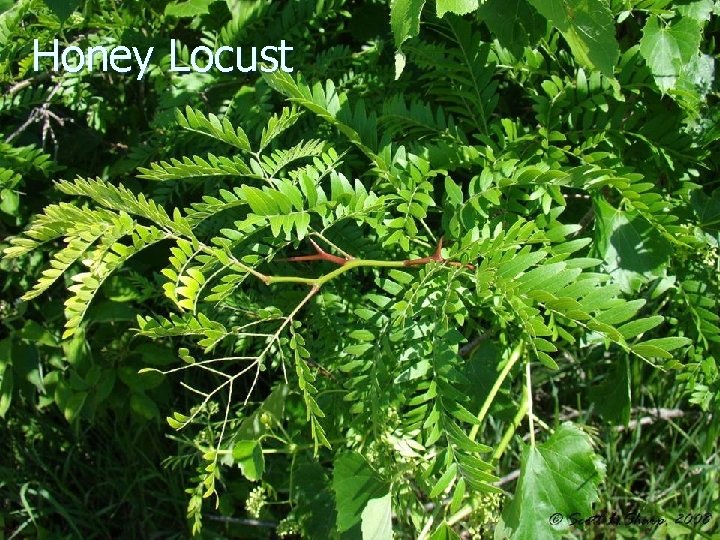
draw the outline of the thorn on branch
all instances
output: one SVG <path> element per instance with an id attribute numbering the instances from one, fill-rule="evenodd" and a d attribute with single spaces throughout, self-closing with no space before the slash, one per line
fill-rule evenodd
<path id="1" fill-rule="evenodd" d="M 325 261 L 342 266 L 352 259 L 352 257 L 348 258 L 341 257 L 328 253 L 324 250 L 312 239 L 308 238 L 308 239 L 315 249 L 316 253 L 312 255 L 308 255 L 296 256 L 285 259 L 291 262 L 314 261 Z"/>
<path id="2" fill-rule="evenodd" d="M 437 246 L 433 255 L 421 258 L 413 259 L 404 261 L 404 266 L 415 266 L 427 264 L 434 262 L 456 267 L 462 267 L 471 270 L 475 270 L 475 266 L 471 264 L 466 264 L 455 261 L 449 261 L 442 256 L 443 237 L 440 237 Z"/>

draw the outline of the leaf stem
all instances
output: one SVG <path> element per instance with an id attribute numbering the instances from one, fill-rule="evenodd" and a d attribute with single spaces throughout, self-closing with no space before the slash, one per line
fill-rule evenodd
<path id="1" fill-rule="evenodd" d="M 314 443 L 303 443 L 299 444 L 295 443 L 288 443 L 286 446 L 278 448 L 262 448 L 262 454 L 293 454 L 304 451 L 314 449 Z M 233 450 L 230 447 L 229 449 L 215 450 L 218 455 L 232 455 Z M 339 444 L 345 442 L 345 439 L 337 439 L 328 442 L 331 444 Z M 206 450 L 213 450 L 211 447 Z"/>
<path id="2" fill-rule="evenodd" d="M 514 348 L 507 361 L 486 398 L 477 416 L 478 420 L 477 424 L 473 426 L 470 432 L 469 437 L 473 442 L 485 417 L 496 397 L 497 393 L 514 365 L 516 364 L 524 349 L 524 341 L 520 340 L 516 347 Z"/>
<path id="3" fill-rule="evenodd" d="M 316 242 L 310 240 L 316 252 L 314 255 L 305 255 L 292 257 L 286 260 L 295 262 L 308 261 L 325 261 L 339 265 L 338 268 L 317 278 L 307 278 L 295 276 L 274 276 L 262 274 L 256 271 L 251 272 L 267 285 L 278 283 L 300 283 L 319 288 L 329 281 L 354 268 L 363 267 L 392 267 L 396 268 L 423 265 L 435 262 L 446 265 L 474 270 L 474 266 L 470 264 L 465 264 L 455 261 L 449 261 L 442 256 L 443 237 L 438 240 L 434 255 L 420 258 L 395 261 L 364 259 L 356 259 L 346 254 L 345 258 L 326 253 Z"/>
<path id="4" fill-rule="evenodd" d="M 347 261 L 340 267 L 317 278 L 306 278 L 295 276 L 265 276 L 263 280 L 267 285 L 278 283 L 297 283 L 306 284 L 312 286 L 320 287 L 329 281 L 352 269 L 360 267 L 402 267 L 406 266 L 405 261 L 389 261 L 366 259 L 353 259 Z"/>
<path id="5" fill-rule="evenodd" d="M 497 462 L 501 458 L 525 415 L 526 415 L 528 408 L 528 398 L 529 400 L 527 386 L 523 385 L 522 397 L 515 415 L 512 421 L 506 430 L 500 442 L 493 452 L 492 459 Z"/>
<path id="6" fill-rule="evenodd" d="M 527 410 L 529 426 L 530 440 L 530 444 L 533 449 L 535 446 L 535 438 L 534 423 L 533 404 L 532 385 L 531 374 L 530 361 L 528 360 L 525 365 L 526 379 L 527 405 Z"/>

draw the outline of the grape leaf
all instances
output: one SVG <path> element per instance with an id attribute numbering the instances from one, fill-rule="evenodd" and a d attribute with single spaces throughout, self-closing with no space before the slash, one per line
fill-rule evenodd
<path id="1" fill-rule="evenodd" d="M 677 7 L 677 11 L 684 17 L 689 17 L 701 21 L 709 21 L 715 7 L 713 0 L 699 0 L 686 5 L 681 5 Z"/>
<path id="2" fill-rule="evenodd" d="M 177 17 L 193 17 L 209 13 L 209 5 L 217 0 L 187 0 L 183 2 L 172 2 L 165 7 L 165 15 Z"/>
<path id="3" fill-rule="evenodd" d="M 630 368 L 627 356 L 616 360 L 610 372 L 602 383 L 591 387 L 589 393 L 589 397 L 598 413 L 609 423 L 627 425 L 630 419 L 631 401 Z"/>
<path id="4" fill-rule="evenodd" d="M 252 481 L 257 481 L 263 476 L 265 464 L 264 457 L 260 444 L 256 441 L 242 440 L 235 443 L 231 454 L 240 467 L 244 476 Z"/>
<path id="5" fill-rule="evenodd" d="M 574 55 L 580 63 L 588 67 L 599 69 L 606 75 L 612 77 L 615 65 L 619 56 L 619 48 L 615 36 L 615 26 L 613 16 L 606 0 L 529 0 L 539 13 L 543 15 L 557 27 L 569 44 Z"/>
<path id="6" fill-rule="evenodd" d="M 720 189 L 715 189 L 709 197 L 702 189 L 692 191 L 690 199 L 692 208 L 699 221 L 699 226 L 704 229 L 709 231 L 716 232 L 720 231 Z"/>
<path id="7" fill-rule="evenodd" d="M 363 456 L 357 453 L 343 453 L 336 458 L 334 466 L 333 487 L 336 496 L 337 518 L 337 527 L 340 532 L 348 530 L 361 521 L 363 511 L 370 500 L 384 497 L 389 492 L 389 485 L 380 479 L 376 472 L 372 469 Z"/>
<path id="8" fill-rule="evenodd" d="M 676 100 L 681 101 L 686 108 L 698 113 L 700 104 L 707 99 L 707 95 L 712 91 L 712 87 L 715 76 L 715 59 L 710 55 L 700 53 L 693 57 L 689 63 L 683 65 L 682 70 L 676 82 L 675 89 L 677 96 L 673 95 Z"/>
<path id="9" fill-rule="evenodd" d="M 521 461 L 521 472 L 512 502 L 505 507 L 502 517 L 503 523 L 501 528 L 509 532 L 511 539 L 535 539 L 558 538 L 570 526 L 564 518 L 556 525 L 550 525 L 550 517 L 557 513 L 567 516 L 577 512 L 584 516 L 591 515 L 592 503 L 598 499 L 598 486 L 604 476 L 605 471 L 604 464 L 594 452 L 588 435 L 569 422 L 560 426 L 546 442 L 536 447 L 525 447 Z"/>
<path id="10" fill-rule="evenodd" d="M 336 525 L 335 499 L 332 491 L 330 479 L 325 468 L 319 463 L 313 460 L 309 456 L 301 455 L 292 464 L 291 473 L 293 480 L 292 496 L 294 504 L 294 513 L 300 523 L 303 538 L 334 538 L 338 535 L 335 529 Z"/>
<path id="11" fill-rule="evenodd" d="M 437 17 L 442 17 L 448 12 L 457 14 L 458 15 L 463 15 L 475 11 L 478 7 L 478 0 L 436 0 Z"/>
<path id="12" fill-rule="evenodd" d="M 547 20 L 543 17 L 525 0 L 487 0 L 480 5 L 478 12 L 479 17 L 488 27 L 502 45 L 507 48 L 517 57 L 521 57 L 525 46 L 532 45 L 545 35 L 547 27 Z"/>
<path id="13" fill-rule="evenodd" d="M 430 540 L 459 540 L 460 538 L 444 521 L 433 533 L 430 537 Z"/>
<path id="14" fill-rule="evenodd" d="M 667 24 L 656 16 L 652 16 L 647 21 L 643 29 L 643 36 L 640 41 L 640 52 L 651 71 L 657 85 L 663 94 L 675 87 L 678 78 L 682 72 L 684 66 L 697 56 L 699 50 L 702 28 L 698 21 L 688 17 L 684 17 L 674 24 Z"/>
<path id="15" fill-rule="evenodd" d="M 642 284 L 653 279 L 664 276 L 666 263 L 671 253 L 670 245 L 666 240 L 655 234 L 653 226 L 635 212 L 618 210 L 603 200 L 597 200 L 596 205 L 597 226 L 596 231 L 596 245 L 597 253 L 605 262 L 605 266 L 625 292 L 633 292 L 638 290 Z"/>
<path id="16" fill-rule="evenodd" d="M 363 539 L 374 540 L 388 540 L 393 539 L 391 497 L 389 492 L 385 496 L 369 500 L 361 514 L 362 523 L 361 527 Z"/>
<path id="17" fill-rule="evenodd" d="M 399 78 L 404 69 L 406 62 L 405 54 L 401 51 L 401 46 L 406 40 L 418 35 L 420 26 L 420 16 L 426 0 L 392 0 L 391 5 L 390 22 L 397 50 L 395 56 L 395 79 Z"/>
<path id="18" fill-rule="evenodd" d="M 80 4 L 80 0 L 45 0 L 45 3 L 53 12 L 57 16 L 61 23 L 68 19 L 71 14 L 77 9 Z"/>
<path id="19" fill-rule="evenodd" d="M 394 0 L 391 4 L 391 11 L 390 22 L 395 41 L 395 46 L 399 49 L 406 40 L 419 34 L 420 16 L 426 0 Z"/>

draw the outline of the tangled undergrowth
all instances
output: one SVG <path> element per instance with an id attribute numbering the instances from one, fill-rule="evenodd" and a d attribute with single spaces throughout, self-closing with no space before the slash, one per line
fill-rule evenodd
<path id="1" fill-rule="evenodd" d="M 710 0 L 439 0 L 433 5 L 408 0 L 351 2 L 347 0 L 138 1 L 0 1 L 0 243 L 1 248 L 0 413 L 4 419 L 0 441 L 0 524 L 7 536 L 94 537 L 382 538 L 545 538 L 613 535 L 710 538 L 718 530 L 718 420 L 720 160 L 717 63 L 718 3 Z M 285 41 L 292 44 L 294 73 L 170 73 L 168 42 L 174 36 L 191 45 L 239 47 Z M 33 39 L 48 42 L 57 37 L 66 44 L 156 47 L 156 57 L 142 81 L 110 72 L 33 72 Z M 616 514 L 622 520 L 579 523 L 578 518 Z"/>

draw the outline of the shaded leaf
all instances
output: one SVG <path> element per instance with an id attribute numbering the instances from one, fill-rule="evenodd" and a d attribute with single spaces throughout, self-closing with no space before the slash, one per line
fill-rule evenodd
<path id="1" fill-rule="evenodd" d="M 0 342 L 0 418 L 4 418 L 10 406 L 13 395 L 13 367 L 11 363 L 11 359 L 12 343 L 11 339 L 7 338 Z"/>
<path id="2" fill-rule="evenodd" d="M 665 239 L 656 234 L 655 229 L 644 219 L 635 212 L 619 210 L 603 200 L 598 200 L 595 204 L 597 218 L 596 239 L 596 248 L 599 255 L 605 262 L 607 270 L 612 274 L 615 281 L 621 285 L 623 292 L 636 292 L 643 283 L 664 275 L 665 265 L 671 252 L 671 247 Z"/>
<path id="3" fill-rule="evenodd" d="M 61 22 L 63 22 L 80 6 L 80 0 L 44 0 L 45 3 Z"/>
<path id="4" fill-rule="evenodd" d="M 547 20 L 539 14 L 535 8 L 529 4 L 527 0 L 487 0 L 479 5 L 478 15 L 503 46 L 507 48 L 517 57 L 521 57 L 525 46 L 533 45 L 544 36 L 547 28 Z"/>
<path id="5" fill-rule="evenodd" d="M 625 355 L 614 362 L 611 370 L 600 384 L 591 387 L 589 396 L 600 415 L 609 423 L 627 425 L 630 418 L 631 406 L 631 394 L 629 359 Z"/>
<path id="6" fill-rule="evenodd" d="M 570 46 L 573 53 L 580 63 L 586 66 L 598 69 L 608 76 L 612 76 L 619 54 L 619 48 L 615 36 L 615 26 L 613 16 L 606 0 L 529 0 L 531 4 L 559 30 Z"/>
<path id="7" fill-rule="evenodd" d="M 333 488 L 336 497 L 337 519 L 338 530 L 342 532 L 348 530 L 361 521 L 363 511 L 368 501 L 385 496 L 389 490 L 389 485 L 381 479 L 368 463 L 363 456 L 357 453 L 343 453 L 336 458 L 334 465 Z"/>
<path id="8" fill-rule="evenodd" d="M 236 442 L 233 447 L 232 454 L 233 458 L 240 467 L 244 476 L 249 480 L 254 481 L 259 481 L 264 472 L 265 461 L 261 446 L 257 441 L 247 441 L 246 440 Z"/>

